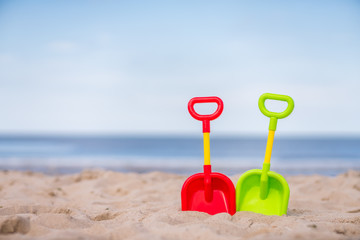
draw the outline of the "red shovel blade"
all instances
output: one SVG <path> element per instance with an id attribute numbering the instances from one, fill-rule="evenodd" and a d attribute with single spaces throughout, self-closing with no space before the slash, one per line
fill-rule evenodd
<path id="1" fill-rule="evenodd" d="M 211 168 L 209 164 L 204 166 L 205 173 L 198 173 L 191 176 L 186 180 L 183 186 L 181 194 L 182 206 L 182 211 L 196 211 L 205 212 L 212 215 L 219 213 L 226 212 L 232 215 L 234 215 L 236 211 L 235 190 L 234 185 L 230 179 L 224 175 L 220 173 L 215 172 L 211 173 Z"/>

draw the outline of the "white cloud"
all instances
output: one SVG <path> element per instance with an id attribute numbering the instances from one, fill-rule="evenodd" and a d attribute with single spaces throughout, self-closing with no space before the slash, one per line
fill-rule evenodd
<path id="1" fill-rule="evenodd" d="M 16 58 L 12 55 L 8 54 L 0 54 L 0 64 L 7 64 L 14 63 L 15 59 Z"/>
<path id="2" fill-rule="evenodd" d="M 105 46 L 111 43 L 112 39 L 113 39 L 111 35 L 108 33 L 101 33 L 97 35 L 96 34 L 95 38 L 101 45 L 105 45 Z"/>
<path id="3" fill-rule="evenodd" d="M 77 46 L 76 45 L 74 42 L 61 40 L 58 40 L 51 42 L 47 44 L 48 49 L 53 50 L 51 51 L 62 52 L 68 52 L 73 50 L 76 49 Z"/>

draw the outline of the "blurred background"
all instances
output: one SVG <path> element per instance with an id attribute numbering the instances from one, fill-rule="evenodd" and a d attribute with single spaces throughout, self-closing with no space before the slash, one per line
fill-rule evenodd
<path id="1" fill-rule="evenodd" d="M 194 96 L 218 96 L 223 99 L 225 106 L 222 116 L 211 123 L 212 135 L 212 152 L 214 169 L 231 175 L 256 167 L 260 169 L 265 149 L 269 119 L 261 114 L 256 103 L 262 93 L 269 92 L 290 95 L 295 101 L 295 110 L 288 118 L 279 120 L 273 153 L 272 168 L 286 174 L 303 174 L 316 173 L 333 175 L 346 170 L 360 168 L 360 137 L 358 96 L 360 88 L 360 1 L 133 1 L 2 1 L 0 3 L 0 168 L 44 171 L 52 173 L 68 173 L 92 167 L 137 172 L 157 170 L 180 173 L 202 171 L 202 124 L 187 113 L 187 102 Z M 272 101 L 266 104 L 272 111 L 283 111 L 287 104 Z M 208 103 L 195 108 L 201 113 L 211 113 L 217 107 Z"/>

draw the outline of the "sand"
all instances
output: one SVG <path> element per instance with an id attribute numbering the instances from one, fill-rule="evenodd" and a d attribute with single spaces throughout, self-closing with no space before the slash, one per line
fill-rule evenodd
<path id="1" fill-rule="evenodd" d="M 315 176 L 286 176 L 291 192 L 289 204 L 288 216 L 266 216 L 249 212 L 238 212 L 233 216 L 223 213 L 212 216 L 205 213 L 195 212 L 181 212 L 180 193 L 182 185 L 187 176 L 154 172 L 145 174 L 125 173 L 97 170 L 92 170 L 73 175 L 52 176 L 29 172 L 4 171 L 0 172 L 1 179 L 0 188 L 0 239 L 222 239 L 226 240 L 237 239 L 360 239 L 360 172 L 350 171 L 336 177 Z M 236 182 L 239 176 L 233 176 L 232 180 Z"/>

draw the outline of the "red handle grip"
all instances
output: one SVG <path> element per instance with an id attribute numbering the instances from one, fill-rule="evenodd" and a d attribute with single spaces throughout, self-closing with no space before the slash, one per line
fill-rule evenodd
<path id="1" fill-rule="evenodd" d="M 210 132 L 210 121 L 215 119 L 220 116 L 223 110 L 223 101 L 218 97 L 213 96 L 211 97 L 195 97 L 190 100 L 188 104 L 188 110 L 191 116 L 194 118 L 203 122 L 203 132 Z M 201 115 L 197 113 L 194 109 L 194 105 L 198 103 L 217 103 L 218 106 L 216 110 L 213 114 L 205 115 Z"/>

